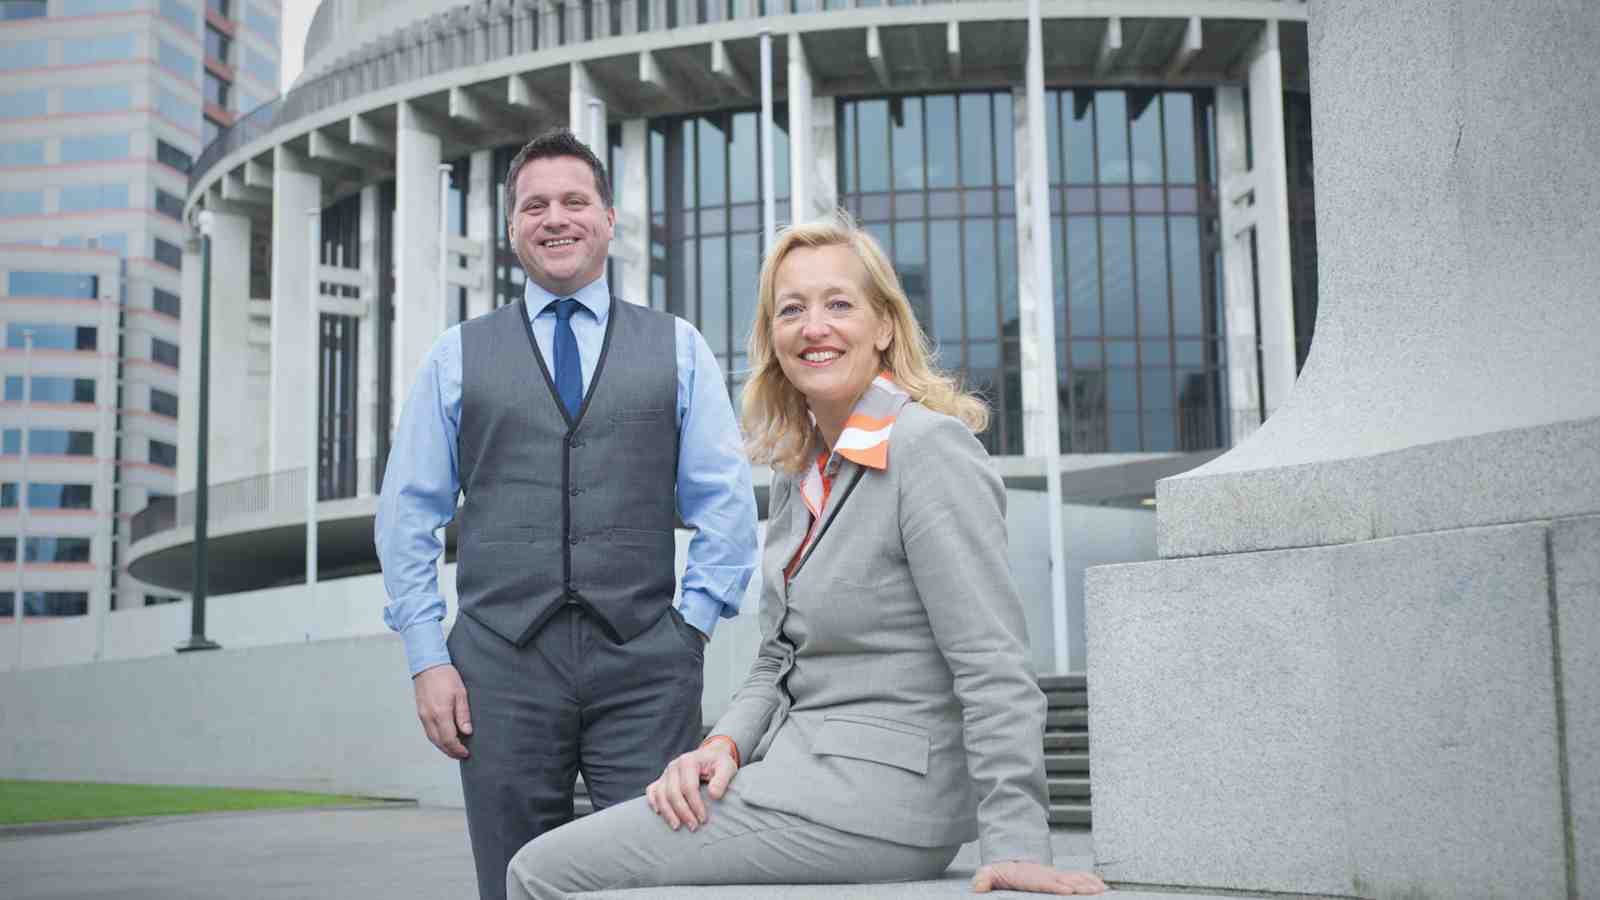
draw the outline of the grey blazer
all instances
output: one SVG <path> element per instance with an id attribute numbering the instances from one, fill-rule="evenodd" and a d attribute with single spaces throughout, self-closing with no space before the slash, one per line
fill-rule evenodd
<path id="1" fill-rule="evenodd" d="M 789 582 L 783 571 L 803 540 L 810 518 L 794 478 L 775 477 L 763 563 L 760 649 L 747 679 L 712 731 L 734 739 L 744 764 L 730 786 L 749 803 L 785 811 L 833 828 L 915 846 L 951 846 L 981 837 L 982 859 L 1051 862 L 1042 743 L 1046 701 L 1029 669 L 1023 613 L 1007 563 L 1003 486 L 977 439 L 958 421 L 911 402 L 902 408 L 891 432 L 887 469 L 875 470 L 845 462 L 833 482 L 821 529 Z"/>

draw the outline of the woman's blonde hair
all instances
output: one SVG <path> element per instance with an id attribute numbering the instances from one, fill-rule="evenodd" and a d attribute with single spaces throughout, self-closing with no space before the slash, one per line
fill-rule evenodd
<path id="1" fill-rule="evenodd" d="M 868 273 L 867 297 L 876 314 L 892 322 L 893 332 L 888 348 L 882 353 L 882 367 L 911 398 L 929 409 L 956 417 L 975 433 L 986 429 L 990 411 L 982 399 L 964 390 L 956 380 L 934 368 L 932 345 L 918 324 L 914 312 L 889 259 L 872 236 L 861 228 L 841 209 L 830 217 L 791 226 L 779 235 L 761 270 L 749 350 L 751 373 L 743 392 L 743 422 L 751 460 L 791 472 L 799 472 L 814 455 L 813 432 L 805 398 L 785 377 L 773 345 L 777 270 L 788 254 L 799 247 L 849 246 Z"/>

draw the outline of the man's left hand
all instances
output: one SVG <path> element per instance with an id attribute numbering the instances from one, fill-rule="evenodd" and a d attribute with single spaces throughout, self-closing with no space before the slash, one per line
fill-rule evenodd
<path id="1" fill-rule="evenodd" d="M 1032 862 L 1012 861 L 988 864 L 978 870 L 971 882 L 975 893 L 986 893 L 992 890 L 1008 890 L 1060 895 L 1086 895 L 1102 893 L 1108 888 L 1101 879 L 1092 873 L 1064 871 Z"/>

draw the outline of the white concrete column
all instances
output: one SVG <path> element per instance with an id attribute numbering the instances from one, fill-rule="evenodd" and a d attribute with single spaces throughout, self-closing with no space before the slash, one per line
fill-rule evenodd
<path id="1" fill-rule="evenodd" d="M 623 155 L 618 222 L 627 221 L 628 227 L 616 235 L 612 245 L 622 244 L 621 283 L 612 288 L 617 295 L 632 303 L 649 306 L 650 302 L 649 265 L 650 243 L 649 236 L 650 214 L 649 206 L 650 188 L 648 168 L 649 139 L 647 118 L 628 119 L 622 123 Z M 611 177 L 618 179 L 620 174 L 614 172 Z"/>
<path id="2" fill-rule="evenodd" d="M 1026 89 L 1013 88 L 1014 136 L 1014 154 L 1018 281 L 1019 336 L 1023 422 L 1023 453 L 1028 456 L 1046 456 L 1059 453 L 1058 414 L 1054 347 L 1052 341 L 1046 361 L 1040 341 L 1040 315 L 1053 312 L 1053 285 L 1037 285 L 1037 254 L 1051 254 L 1050 233 L 1037 234 L 1033 224 L 1035 200 L 1049 209 L 1049 196 L 1036 198 L 1029 141 L 1029 104 Z"/>
<path id="3" fill-rule="evenodd" d="M 312 358 L 313 348 L 308 345 L 307 318 L 314 313 L 307 292 L 311 267 L 317 263 L 310 258 L 305 232 L 307 211 L 321 206 L 321 178 L 304 170 L 304 160 L 286 146 L 274 149 L 273 188 L 273 215 L 272 302 L 269 398 L 269 469 L 274 472 L 303 468 L 315 463 L 307 458 L 307 441 L 303 438 L 304 405 L 316 397 L 317 373 L 309 370 L 306 361 Z"/>
<path id="4" fill-rule="evenodd" d="M 605 124 L 607 120 L 607 112 L 605 102 L 599 95 L 586 65 L 582 63 L 571 63 L 570 70 L 569 114 L 568 126 L 577 137 L 594 150 L 597 155 L 603 157 L 606 143 Z"/>
<path id="5" fill-rule="evenodd" d="M 380 199 L 380 187 L 374 184 L 362 188 L 360 203 L 360 233 L 357 265 L 363 277 L 362 300 L 368 313 L 360 322 L 358 338 L 357 408 L 356 439 L 358 462 L 358 494 L 364 496 L 373 493 L 373 467 L 370 461 L 375 455 L 380 427 L 387 427 L 377 422 L 378 376 L 378 314 L 377 287 L 380 281 L 380 263 L 377 257 Z"/>
<path id="6" fill-rule="evenodd" d="M 470 271 L 476 273 L 477 286 L 468 289 L 468 317 L 474 317 L 491 311 L 493 306 L 493 239 L 497 225 L 492 222 L 495 206 L 492 190 L 491 170 L 493 165 L 493 151 L 485 149 L 472 153 L 469 162 L 469 190 L 466 209 L 468 238 L 478 244 L 482 251 L 477 257 L 466 260 Z"/>
<path id="7" fill-rule="evenodd" d="M 1269 20 L 1249 60 L 1249 104 L 1252 171 L 1255 197 L 1257 283 L 1260 291 L 1259 324 L 1262 362 L 1263 406 L 1269 417 L 1285 402 L 1296 380 L 1295 334 L 1287 195 L 1287 169 L 1285 127 L 1283 116 L 1283 84 L 1278 22 Z"/>
<path id="8" fill-rule="evenodd" d="M 251 402 L 249 362 L 249 277 L 251 230 L 251 221 L 247 216 L 212 212 L 212 265 L 210 322 L 210 393 L 208 477 L 212 484 L 258 474 L 256 451 L 262 436 L 258 402 Z M 185 347 L 193 347 L 194 359 L 198 361 L 198 312 L 196 308 L 196 342 Z M 191 419 L 185 430 L 194 431 Z"/>
<path id="9" fill-rule="evenodd" d="M 1223 310 L 1226 351 L 1226 399 L 1229 418 L 1229 443 L 1235 446 L 1257 431 L 1262 420 L 1255 303 L 1254 265 L 1251 252 L 1252 215 L 1238 195 L 1249 178 L 1245 109 L 1242 89 L 1236 86 L 1221 86 L 1216 89 L 1216 122 L 1217 168 L 1220 185 L 1219 218 L 1224 285 Z"/>
<path id="10" fill-rule="evenodd" d="M 393 335 L 393 413 L 396 423 L 411 384 L 432 345 L 445 328 L 447 306 L 439 292 L 440 274 L 439 222 L 441 216 L 438 167 L 441 162 L 441 138 L 426 127 L 423 117 L 410 102 L 399 103 L 396 167 L 396 219 L 393 239 L 397 249 L 395 312 Z"/>
<path id="11" fill-rule="evenodd" d="M 803 221 L 831 212 L 838 203 L 837 182 L 836 100 L 832 96 L 819 97 L 814 95 L 814 83 L 810 65 L 798 34 L 790 33 L 788 40 L 788 100 L 789 112 L 791 221 Z"/>

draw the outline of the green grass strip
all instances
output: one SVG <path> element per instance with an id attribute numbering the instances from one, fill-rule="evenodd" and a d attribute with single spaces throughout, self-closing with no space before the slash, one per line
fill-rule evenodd
<path id="1" fill-rule="evenodd" d="M 307 808 L 335 805 L 359 805 L 380 803 L 369 798 L 300 792 L 201 787 L 0 780 L 0 825 L 91 819 L 171 815 L 229 811 Z"/>

